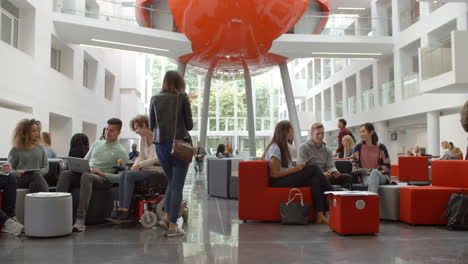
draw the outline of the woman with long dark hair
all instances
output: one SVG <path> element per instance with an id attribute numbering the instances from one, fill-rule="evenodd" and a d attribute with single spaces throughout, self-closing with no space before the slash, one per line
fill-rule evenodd
<path id="1" fill-rule="evenodd" d="M 219 144 L 217 149 L 216 156 L 218 158 L 223 159 L 221 158 L 226 158 L 225 154 L 223 153 L 225 153 L 225 149 L 226 149 L 224 144 Z"/>
<path id="2" fill-rule="evenodd" d="M 87 136 L 85 134 L 81 133 L 76 133 L 72 138 L 70 142 L 70 144 L 69 157 L 84 158 L 89 150 L 89 140 Z"/>
<path id="3" fill-rule="evenodd" d="M 360 135 L 362 142 L 355 147 L 354 152 L 351 158 L 353 159 L 353 171 L 362 168 L 368 169 L 370 173 L 364 172 L 361 173 L 362 181 L 365 185 L 368 185 L 368 191 L 378 193 L 379 185 L 389 184 L 391 181 L 391 175 L 390 173 L 391 163 L 387 149 L 384 144 L 380 144 L 378 136 L 373 125 L 367 122 L 360 127 Z"/>
<path id="4" fill-rule="evenodd" d="M 150 128 L 153 132 L 153 142 L 156 146 L 156 153 L 168 179 L 168 184 L 165 197 L 165 214 L 159 222 L 160 226 L 168 230 L 165 236 L 172 237 L 185 235 L 185 231 L 177 226 L 177 220 L 182 200 L 183 188 L 189 165 L 190 164 L 178 159 L 171 155 L 173 144 L 173 139 L 179 139 L 191 143 L 191 135 L 187 132 L 193 129 L 193 123 L 191 109 L 189 98 L 185 91 L 185 81 L 178 71 L 168 71 L 165 75 L 163 82 L 163 86 L 160 92 L 151 98 L 150 109 Z"/>
<path id="5" fill-rule="evenodd" d="M 289 121 L 281 121 L 276 125 L 274 135 L 271 141 L 263 154 L 262 159 L 268 161 L 270 168 L 270 185 L 273 187 L 312 187 L 312 197 L 317 213 L 317 218 L 316 222 L 320 224 L 328 224 L 328 219 L 325 214 L 328 210 L 328 199 L 323 193 L 333 189 L 327 178 L 319 167 L 315 166 L 306 166 L 302 163 L 292 167 L 291 151 L 288 143 L 293 137 L 293 127 Z"/>

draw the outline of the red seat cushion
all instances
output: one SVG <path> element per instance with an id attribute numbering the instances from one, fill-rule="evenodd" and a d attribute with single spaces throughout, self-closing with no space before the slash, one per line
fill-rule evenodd
<path id="1" fill-rule="evenodd" d="M 432 225 L 439 224 L 447 224 L 447 219 L 442 216 L 446 208 L 447 203 L 452 193 L 457 193 L 464 189 L 460 188 L 435 186 L 434 186 L 425 186 L 421 187 L 404 187 L 400 188 L 400 220 L 407 223 L 414 224 L 428 224 Z M 468 188 L 463 190 L 468 191 Z"/>
<path id="2" fill-rule="evenodd" d="M 438 186 L 459 187 L 468 188 L 468 161 L 464 160 L 434 160 L 432 163 L 432 184 Z"/>
<path id="3" fill-rule="evenodd" d="M 290 188 L 275 188 L 269 186 L 269 167 L 267 161 L 244 161 L 239 163 L 238 196 L 238 212 L 240 220 L 273 221 L 280 221 L 279 204 L 282 202 L 287 202 Z M 308 204 L 313 208 L 311 188 L 303 187 L 305 188 L 299 188 L 303 194 L 304 202 Z M 316 213 L 312 208 L 310 216 L 311 221 L 315 220 Z"/>
<path id="4" fill-rule="evenodd" d="M 399 176 L 399 165 L 391 165 L 391 176 Z"/>
<path id="5" fill-rule="evenodd" d="M 429 181 L 428 156 L 423 156 L 421 157 L 399 157 L 398 161 L 399 169 L 399 181 Z"/>

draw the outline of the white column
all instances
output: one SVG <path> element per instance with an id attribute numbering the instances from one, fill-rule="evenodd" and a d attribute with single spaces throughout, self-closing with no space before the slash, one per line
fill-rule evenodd
<path id="1" fill-rule="evenodd" d="M 428 112 L 427 115 L 427 132 L 428 148 L 427 150 L 429 154 L 435 155 L 439 155 L 440 153 L 440 112 L 434 111 L 432 112 Z"/>
<path id="2" fill-rule="evenodd" d="M 297 111 L 295 104 L 294 96 L 287 64 L 286 62 L 279 64 L 283 84 L 283 88 L 284 92 L 290 120 L 294 129 L 294 143 L 297 148 L 301 143 L 301 133 Z"/>
<path id="3" fill-rule="evenodd" d="M 247 125 L 249 141 L 249 148 L 250 156 L 252 157 L 256 157 L 256 146 L 255 135 L 256 131 L 255 124 L 255 117 L 253 99 L 253 94 L 252 81 L 248 67 L 245 63 L 244 65 L 244 74 L 246 94 L 247 108 L 247 115 L 248 117 L 247 122 L 248 120 Z"/>
<path id="4" fill-rule="evenodd" d="M 199 75 L 197 75 L 197 92 L 198 100 L 197 115 L 198 123 L 197 121 L 198 126 L 197 131 L 198 129 L 198 140 L 200 141 L 201 122 L 201 115 L 202 101 L 200 97 L 202 95 L 201 84 L 201 76 Z"/>
<path id="5" fill-rule="evenodd" d="M 186 63 L 178 62 L 177 67 L 177 71 L 183 76 L 181 77 L 185 77 L 186 67 L 188 65 L 184 64 Z"/>
<path id="6" fill-rule="evenodd" d="M 238 88 L 237 81 L 234 81 L 233 79 L 234 85 L 234 140 L 233 144 L 235 149 L 236 149 L 240 152 L 239 140 L 238 123 Z"/>
<path id="7" fill-rule="evenodd" d="M 207 73 L 205 79 L 204 87 L 203 100 L 203 104 L 201 120 L 200 131 L 200 138 L 201 146 L 206 147 L 207 132 L 208 122 L 208 117 L 210 93 L 212 76 L 214 68 L 210 68 Z"/>
<path id="8" fill-rule="evenodd" d="M 362 84 L 361 75 L 361 71 L 358 71 L 356 74 L 356 111 L 357 113 L 361 113 L 362 111 Z"/>
<path id="9" fill-rule="evenodd" d="M 372 1 L 371 8 L 371 14 L 372 20 L 371 22 L 374 36 L 387 36 L 389 32 L 388 31 L 388 26 L 389 20 L 387 10 L 387 8 L 380 3 L 379 3 L 375 0 L 376 1 Z"/>
<path id="10" fill-rule="evenodd" d="M 394 85 L 395 93 L 394 91 L 395 98 L 395 102 L 396 104 L 401 102 L 402 100 L 402 85 L 403 75 L 402 77 L 403 71 L 403 65 L 404 61 L 403 58 L 404 54 L 401 54 L 404 52 L 400 49 L 396 49 L 394 52 Z"/>
<path id="11" fill-rule="evenodd" d="M 348 114 L 348 104 L 347 97 L 348 99 L 347 82 L 345 78 L 342 82 L 342 89 L 343 107 L 343 117 L 346 117 Z"/>
<path id="12" fill-rule="evenodd" d="M 320 95 L 321 107 L 321 122 L 324 123 L 326 119 L 325 110 L 326 112 L 325 101 L 325 96 L 324 91 L 321 91 Z"/>
<path id="13" fill-rule="evenodd" d="M 220 131 L 219 122 L 220 117 L 219 112 L 220 114 L 219 99 L 219 82 L 221 82 L 216 80 L 214 81 L 215 91 L 216 101 L 215 105 L 216 109 L 215 114 L 216 112 L 216 131 Z"/>
<path id="14" fill-rule="evenodd" d="M 375 60 L 372 66 L 373 81 L 373 85 L 374 101 L 374 108 L 376 108 L 380 107 L 380 95 L 381 97 L 380 90 L 381 77 L 379 61 Z"/>
<path id="15" fill-rule="evenodd" d="M 336 104 L 335 87 L 333 86 L 329 89 L 331 89 L 330 95 L 331 99 L 331 120 L 335 120 L 336 118 Z"/>
<path id="16" fill-rule="evenodd" d="M 377 134 L 379 138 L 379 143 L 382 143 L 388 146 L 389 142 L 390 144 L 390 139 L 388 131 L 387 121 L 378 121 L 380 122 L 375 122 L 375 127 Z"/>

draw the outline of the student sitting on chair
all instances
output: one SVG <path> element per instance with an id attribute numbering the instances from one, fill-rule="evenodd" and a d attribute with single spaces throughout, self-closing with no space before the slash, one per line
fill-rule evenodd
<path id="1" fill-rule="evenodd" d="M 49 168 L 47 154 L 41 145 L 39 145 L 40 140 L 41 126 L 40 121 L 33 119 L 22 119 L 17 125 L 14 131 L 13 140 L 13 147 L 10 151 L 8 157 L 8 161 L 11 165 L 14 173 L 17 177 L 17 187 L 30 189 L 30 193 L 41 192 L 48 192 L 48 185 L 44 177 L 48 172 Z"/>
<path id="2" fill-rule="evenodd" d="M 162 174 L 163 170 L 161 166 L 154 166 L 159 163 L 156 153 L 155 146 L 152 142 L 153 132 L 149 128 L 149 120 L 147 116 L 143 115 L 138 115 L 130 121 L 130 128 L 141 137 L 140 142 L 140 152 L 133 165 L 130 170 L 126 170 L 120 173 L 119 196 L 119 207 L 115 215 L 107 220 L 115 222 L 126 221 L 130 219 L 129 211 L 135 187 L 135 183 L 140 183 L 151 176 L 160 175 L 166 177 Z"/>
<path id="3" fill-rule="evenodd" d="M 106 140 L 101 140 L 94 143 L 84 159 L 89 160 L 90 172 L 78 173 L 69 170 L 63 171 L 59 177 L 57 185 L 57 192 L 70 192 L 72 187 L 80 187 L 80 198 L 73 230 L 80 232 L 85 230 L 85 221 L 90 199 L 92 195 L 93 189 L 110 189 L 114 183 L 119 183 L 120 178 L 119 174 L 115 174 L 114 166 L 118 165 L 118 159 L 122 160 L 125 165 L 128 159 L 128 155 L 124 147 L 118 141 L 122 126 L 121 119 L 113 118 L 108 120 L 105 132 Z"/>
<path id="4" fill-rule="evenodd" d="M 316 123 L 312 125 L 310 133 L 311 139 L 304 143 L 299 146 L 298 153 L 298 163 L 306 163 L 312 157 L 318 158 L 310 165 L 315 165 L 319 167 L 328 179 L 332 185 L 340 185 L 346 188 L 350 189 L 353 179 L 351 175 L 347 174 L 341 174 L 336 168 L 334 163 L 333 154 L 331 150 L 327 148 L 325 143 L 323 141 L 325 132 L 323 124 L 319 123 Z"/>

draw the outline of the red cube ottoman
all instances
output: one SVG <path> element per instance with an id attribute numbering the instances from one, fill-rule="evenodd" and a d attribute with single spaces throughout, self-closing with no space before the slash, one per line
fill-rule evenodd
<path id="1" fill-rule="evenodd" d="M 379 232 L 379 197 L 377 194 L 370 192 L 330 192 L 329 196 L 330 212 L 329 222 L 330 228 L 339 234 L 343 235 L 360 234 L 373 234 Z"/>

